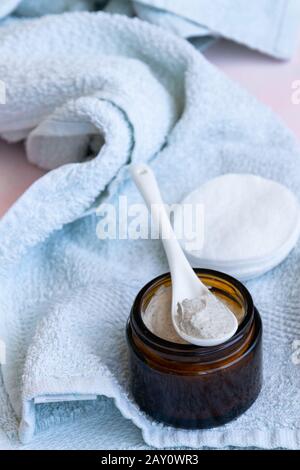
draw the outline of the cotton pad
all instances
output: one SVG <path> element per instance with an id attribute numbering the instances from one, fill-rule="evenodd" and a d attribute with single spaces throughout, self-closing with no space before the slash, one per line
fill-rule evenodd
<path id="1" fill-rule="evenodd" d="M 190 194 L 183 200 L 181 204 L 203 204 L 204 212 L 204 241 L 202 249 L 193 250 L 187 240 L 183 240 L 183 246 L 192 264 L 196 266 L 214 269 L 222 271 L 244 280 L 259 276 L 283 261 L 293 248 L 298 240 L 300 228 L 300 213 L 298 201 L 292 192 L 284 186 L 276 182 L 252 174 L 228 174 L 212 179 Z"/>

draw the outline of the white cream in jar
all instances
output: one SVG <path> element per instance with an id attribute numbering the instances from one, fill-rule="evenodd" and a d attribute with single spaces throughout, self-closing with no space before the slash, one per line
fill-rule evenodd
<path id="1" fill-rule="evenodd" d="M 177 333 L 173 325 L 171 313 L 172 297 L 172 290 L 171 286 L 160 286 L 151 299 L 145 310 L 143 316 L 143 320 L 148 329 L 157 336 L 165 340 L 179 344 L 188 344 Z M 243 315 L 240 308 L 235 308 L 234 304 L 223 297 L 221 298 L 217 296 L 220 301 L 224 303 L 235 315 L 239 323 L 241 322 Z"/>

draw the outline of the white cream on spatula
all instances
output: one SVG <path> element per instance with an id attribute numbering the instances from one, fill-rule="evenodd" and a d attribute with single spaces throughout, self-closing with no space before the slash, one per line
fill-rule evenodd
<path id="1" fill-rule="evenodd" d="M 235 333 L 238 327 L 238 323 L 234 314 L 210 292 L 208 288 L 202 283 L 189 264 L 175 236 L 169 219 L 153 172 L 146 164 L 131 165 L 131 174 L 146 203 L 151 210 L 153 221 L 159 228 L 160 235 L 167 257 L 170 269 L 172 281 L 172 307 L 171 312 L 173 325 L 178 335 L 186 341 L 199 346 L 216 346 L 230 339 Z"/>
<path id="2" fill-rule="evenodd" d="M 200 338 L 214 341 L 219 338 L 222 339 L 225 337 L 232 337 L 232 331 L 236 331 L 236 318 L 232 315 L 231 311 L 212 294 L 209 292 L 192 299 L 185 299 L 177 306 L 177 315 L 175 315 L 175 320 L 179 330 L 190 337 Z"/>

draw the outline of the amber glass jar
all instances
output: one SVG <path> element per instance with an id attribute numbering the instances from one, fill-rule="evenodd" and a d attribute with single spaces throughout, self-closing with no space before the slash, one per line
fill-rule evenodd
<path id="1" fill-rule="evenodd" d="M 262 325 L 260 316 L 247 289 L 236 279 L 216 271 L 200 269 L 194 269 L 198 276 L 220 298 L 228 303 L 239 320 L 239 327 L 235 335 L 225 343 L 212 347 L 199 347 L 188 344 L 179 344 L 167 341 L 153 334 L 144 324 L 143 315 L 152 297 L 161 286 L 171 286 L 170 274 L 162 275 L 148 283 L 138 294 L 133 305 L 127 326 L 132 394 L 139 407 L 154 419 L 177 427 L 193 429 L 219 426 L 236 418 L 249 408 L 256 399 L 261 389 L 262 381 Z"/>

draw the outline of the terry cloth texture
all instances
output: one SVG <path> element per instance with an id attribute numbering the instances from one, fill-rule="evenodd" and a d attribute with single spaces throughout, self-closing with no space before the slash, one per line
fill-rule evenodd
<path id="1" fill-rule="evenodd" d="M 82 420 L 86 415 L 93 418 L 89 423 L 104 430 L 111 418 L 111 437 L 120 442 L 116 417 L 111 406 L 105 409 L 106 397 L 112 398 L 119 411 L 140 429 L 147 445 L 159 447 L 200 447 L 253 446 L 269 448 L 300 448 L 300 376 L 298 367 L 291 362 L 291 342 L 300 335 L 299 299 L 300 283 L 300 244 L 279 267 L 261 278 L 248 284 L 264 322 L 265 381 L 261 395 L 251 409 L 236 421 L 217 429 L 198 431 L 179 430 L 154 422 L 139 410 L 132 399 L 128 384 L 125 326 L 131 305 L 139 288 L 154 276 L 168 270 L 159 240 L 99 240 L 96 235 L 99 218 L 94 214 L 85 216 L 95 204 L 110 202 L 117 210 L 120 195 L 126 196 L 128 205 L 142 201 L 129 177 L 127 166 L 131 161 L 150 161 L 167 203 L 178 202 L 193 189 L 213 177 L 226 173 L 253 173 L 282 183 L 300 196 L 300 158 L 299 148 L 292 135 L 272 113 L 214 68 L 184 40 L 139 20 L 101 13 L 72 13 L 44 18 L 2 28 L 0 46 L 0 75 L 8 86 L 7 104 L 1 107 L 0 134 L 14 140 L 26 137 L 28 157 L 31 161 L 52 170 L 31 186 L 0 221 L 0 336 L 6 345 L 6 363 L 2 368 L 3 383 L 0 387 L 1 426 L 12 436 L 18 427 L 21 440 L 25 442 L 46 432 L 58 435 L 61 423 L 60 447 L 64 447 L 73 433 L 75 446 L 83 432 L 85 445 L 93 447 L 96 439 Z M 122 447 L 132 446 L 132 426 L 122 436 Z M 64 402 L 40 404 L 40 400 Z"/>

